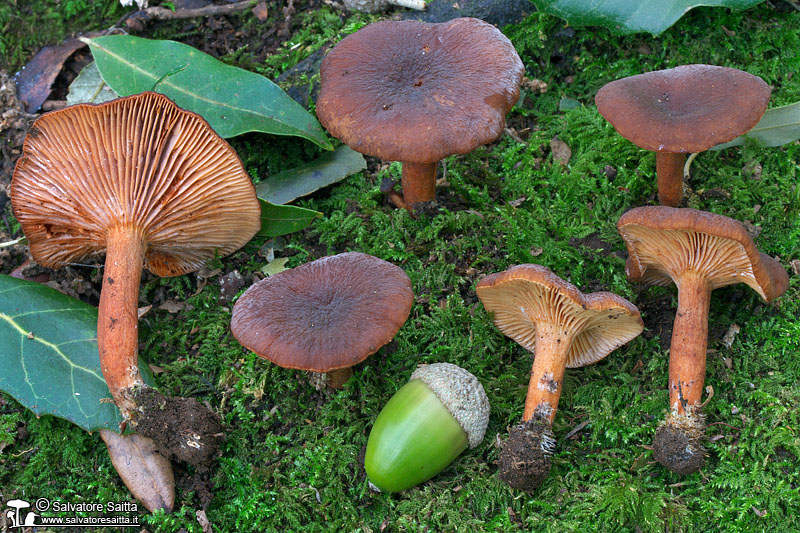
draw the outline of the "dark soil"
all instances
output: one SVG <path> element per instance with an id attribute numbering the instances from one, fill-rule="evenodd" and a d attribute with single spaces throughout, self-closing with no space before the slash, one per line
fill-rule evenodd
<path id="1" fill-rule="evenodd" d="M 673 472 L 684 475 L 698 471 L 704 464 L 707 453 L 701 442 L 703 438 L 703 424 L 701 420 L 698 424 L 688 422 L 688 417 L 671 417 L 657 430 L 653 443 L 653 455 L 658 462 Z M 685 418 L 687 423 L 682 422 Z"/>
<path id="2" fill-rule="evenodd" d="M 136 402 L 141 410 L 136 426 L 136 432 L 155 441 L 164 455 L 170 458 L 193 465 L 201 469 L 207 469 L 220 454 L 220 447 L 224 439 L 224 430 L 218 416 L 208 408 L 191 398 L 168 398 L 152 388 L 144 387 L 136 393 Z"/>
<path id="3" fill-rule="evenodd" d="M 498 462 L 498 476 L 513 488 L 526 491 L 533 491 L 542 483 L 549 473 L 551 464 L 550 459 L 553 449 L 553 438 L 549 423 L 534 419 L 516 426 L 511 429 L 508 440 L 504 444 Z"/>

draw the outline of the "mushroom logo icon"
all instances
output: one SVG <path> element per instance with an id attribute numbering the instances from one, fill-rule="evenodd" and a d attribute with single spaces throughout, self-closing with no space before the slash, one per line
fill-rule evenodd
<path id="1" fill-rule="evenodd" d="M 9 529 L 14 528 L 21 527 L 25 525 L 34 525 L 36 513 L 31 512 L 27 513 L 24 522 L 21 520 L 20 513 L 20 509 L 28 508 L 32 505 L 24 500 L 19 499 L 15 499 L 7 501 L 6 506 L 10 508 L 5 512 Z"/>

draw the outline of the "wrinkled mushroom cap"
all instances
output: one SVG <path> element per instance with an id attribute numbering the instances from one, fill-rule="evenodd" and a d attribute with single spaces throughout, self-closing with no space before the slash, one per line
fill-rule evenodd
<path id="1" fill-rule="evenodd" d="M 640 147 L 651 151 L 677 153 L 699 152 L 731 140 L 753 128 L 765 112 L 772 90 L 761 78 L 737 69 L 708 65 L 697 64 L 646 73 L 613 81 L 601 88 L 595 99 L 598 110 L 621 135 Z"/>
<path id="2" fill-rule="evenodd" d="M 704 276 L 712 289 L 738 283 L 746 283 L 768 301 L 782 295 L 788 288 L 788 274 L 778 261 L 758 251 L 743 225 L 731 218 L 693 209 L 662 206 L 646 206 L 629 210 L 619 220 L 617 226 L 630 254 L 625 267 L 629 278 L 643 283 L 663 286 L 678 282 L 687 272 Z"/>
<path id="3" fill-rule="evenodd" d="M 392 339 L 408 317 L 413 301 L 413 293 L 410 279 L 400 267 L 366 254 L 351 252 L 323 258 L 271 276 L 251 286 L 234 305 L 231 327 L 233 334 L 242 345 L 282 367 L 318 372 L 325 372 L 350 367 L 362 361 Z"/>
<path id="4" fill-rule="evenodd" d="M 236 153 L 199 115 L 180 109 L 165 96 L 154 93 L 144 93 L 96 105 L 82 104 L 45 114 L 35 121 L 23 147 L 23 155 L 17 164 L 10 190 L 14 213 L 30 243 L 31 252 L 37 262 L 54 269 L 70 262 L 78 262 L 105 250 L 107 231 L 116 226 L 132 226 L 140 230 L 145 247 L 145 267 L 159 276 L 179 275 L 196 270 L 216 255 L 227 255 L 244 245 L 260 229 L 260 209 L 253 185 Z"/>
<path id="5" fill-rule="evenodd" d="M 319 120 L 331 133 L 356 151 L 387 160 L 430 164 L 452 154 L 464 154 L 497 138 L 503 131 L 506 114 L 517 100 L 524 67 L 512 44 L 496 27 L 474 18 L 459 18 L 443 23 L 427 23 L 415 21 L 384 21 L 371 24 L 342 40 L 326 57 L 321 65 L 320 92 L 316 107 Z"/>
<path id="6" fill-rule="evenodd" d="M 534 351 L 538 325 L 544 323 L 557 325 L 564 328 L 564 334 L 572 338 L 566 366 L 570 368 L 580 367 L 596 362 L 640 334 L 644 327 L 638 309 L 628 301 L 610 292 L 597 292 L 585 295 L 573 285 L 563 280 L 541 265 L 524 264 L 484 277 L 475 288 L 486 310 L 494 313 L 494 322 L 502 332 L 530 351 Z"/>

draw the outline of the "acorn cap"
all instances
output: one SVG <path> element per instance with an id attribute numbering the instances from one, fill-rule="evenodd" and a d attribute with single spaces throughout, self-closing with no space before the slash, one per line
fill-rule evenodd
<path id="1" fill-rule="evenodd" d="M 470 449 L 478 446 L 483 440 L 489 419 L 490 409 L 488 398 L 481 384 L 475 376 L 466 370 L 456 365 L 448 363 L 435 363 L 426 365 L 420 365 L 412 374 L 409 380 L 420 379 L 433 392 L 459 424 L 467 435 Z"/>
<path id="2" fill-rule="evenodd" d="M 729 141 L 753 128 L 766 110 L 772 89 L 760 78 L 738 69 L 710 65 L 694 64 L 632 76 L 610 82 L 599 90 L 595 98 L 598 110 L 622 136 L 642 148 L 657 152 L 686 153 L 704 151 L 718 144 Z"/>
<path id="3" fill-rule="evenodd" d="M 644 327 L 638 309 L 628 301 L 610 292 L 596 292 L 585 295 L 574 286 L 560 278 L 545 267 L 533 264 L 524 264 L 512 267 L 505 271 L 486 276 L 477 285 L 476 292 L 487 311 L 493 312 L 495 325 L 505 334 L 530 351 L 534 351 L 537 333 L 537 324 L 544 323 L 559 325 L 572 340 L 567 357 L 566 367 L 575 368 L 593 363 L 605 357 L 611 352 L 639 335 Z"/>
<path id="4" fill-rule="evenodd" d="M 464 154 L 497 138 L 503 131 L 506 114 L 518 99 L 524 67 L 511 42 L 494 26 L 474 18 L 459 18 L 443 23 L 427 23 L 416 21 L 382 21 L 371 24 L 344 38 L 323 60 L 320 72 L 320 93 L 315 107 L 319 120 L 331 133 L 356 151 L 387 160 L 420 163 L 434 163 L 451 154 Z"/>
<path id="5" fill-rule="evenodd" d="M 35 121 L 24 143 L 22 156 L 16 166 L 10 191 L 14 213 L 30 243 L 30 250 L 37 263 L 50 268 L 58 268 L 105 251 L 107 230 L 120 225 L 131 225 L 141 232 L 145 250 L 145 267 L 158 276 L 174 276 L 197 270 L 209 259 L 229 254 L 247 243 L 260 228 L 260 208 L 252 182 L 235 151 L 199 115 L 181 109 L 161 94 L 146 92 L 96 105 L 81 104 L 45 114 Z"/>
<path id="6" fill-rule="evenodd" d="M 413 301 L 413 292 L 410 279 L 400 267 L 364 253 L 350 252 L 319 259 L 269 277 L 251 286 L 234 305 L 231 324 L 232 333 L 242 345 L 282 367 L 318 372 L 325 372 L 350 367 L 362 361 L 392 339 L 408 317 Z"/>
<path id="7" fill-rule="evenodd" d="M 788 288 L 788 274 L 778 261 L 758 251 L 753 241 L 741 223 L 728 217 L 688 208 L 675 208 L 664 206 L 647 206 L 632 209 L 621 216 L 617 224 L 618 229 L 627 246 L 629 256 L 625 266 L 629 279 L 649 284 L 665 286 L 677 282 L 685 272 L 701 273 L 707 279 L 712 289 L 742 282 L 750 286 L 766 301 L 770 301 L 784 293 Z"/>

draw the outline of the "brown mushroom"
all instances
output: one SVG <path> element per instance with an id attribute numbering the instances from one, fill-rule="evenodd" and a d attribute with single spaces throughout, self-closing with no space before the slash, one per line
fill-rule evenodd
<path id="1" fill-rule="evenodd" d="M 391 340 L 407 319 L 413 302 L 413 293 L 410 279 L 400 267 L 366 254 L 351 252 L 322 258 L 266 278 L 251 286 L 234 305 L 231 326 L 232 333 L 242 345 L 281 367 L 329 374 L 331 387 L 340 388 L 352 374 L 351 367 L 361 362 Z"/>
<path id="2" fill-rule="evenodd" d="M 494 314 L 494 322 L 501 331 L 535 355 L 521 424 L 513 428 L 499 458 L 499 476 L 513 487 L 530 491 L 537 487 L 547 475 L 555 443 L 551 429 L 559 401 L 565 368 L 576 368 L 596 362 L 640 334 L 644 327 L 638 309 L 626 300 L 610 292 L 598 292 L 585 295 L 541 265 L 524 264 L 484 277 L 475 288 L 485 308 Z"/>
<path id="3" fill-rule="evenodd" d="M 678 306 L 671 339 L 669 367 L 669 393 L 670 411 L 667 419 L 658 430 L 654 442 L 654 456 L 660 463 L 676 473 L 692 473 L 703 466 L 705 451 L 701 443 L 704 430 L 704 422 L 700 410 L 705 374 L 710 294 L 713 289 L 742 282 L 750 286 L 767 302 L 784 293 L 788 287 L 788 274 L 775 259 L 759 252 L 743 226 L 734 219 L 702 211 L 661 206 L 648 206 L 633 209 L 625 213 L 618 222 L 617 226 L 630 254 L 625 268 L 630 279 L 653 285 L 668 285 L 673 282 L 678 288 Z"/>
<path id="4" fill-rule="evenodd" d="M 708 150 L 715 145 L 729 141 L 753 128 L 767 109 L 771 88 L 760 77 L 732 68 L 698 64 L 651 72 L 621 79 L 608 83 L 598 91 L 595 100 L 598 110 L 622 136 L 644 149 L 656 152 L 656 160 L 659 203 L 674 207 L 680 204 L 683 193 L 683 168 L 686 154 Z"/>
<path id="5" fill-rule="evenodd" d="M 524 67 L 512 44 L 496 27 L 474 18 L 459 18 L 443 23 L 427 23 L 415 21 L 384 21 L 371 24 L 342 40 L 323 60 L 320 73 L 320 92 L 316 107 L 319 120 L 331 133 L 356 151 L 387 160 L 402 162 L 402 178 L 403 200 L 396 195 L 392 198 L 398 206 L 413 210 L 417 203 L 435 201 L 435 176 L 438 161 L 452 154 L 464 154 L 495 139 L 503 132 L 505 116 L 517 100 Z"/>
<path id="6" fill-rule="evenodd" d="M 138 370 L 137 307 L 142 266 L 159 276 L 174 276 L 198 270 L 209 258 L 230 253 L 244 245 L 260 228 L 260 207 L 251 181 L 235 151 L 198 115 L 178 108 L 167 97 L 154 93 L 143 93 L 98 105 L 82 104 L 46 114 L 36 120 L 23 146 L 23 154 L 16 166 L 10 191 L 14 213 L 30 243 L 30 250 L 36 262 L 53 269 L 107 252 L 99 306 L 98 339 L 101 367 L 113 398 L 126 419 L 137 423 L 138 407 L 134 396 L 145 388 Z"/>

